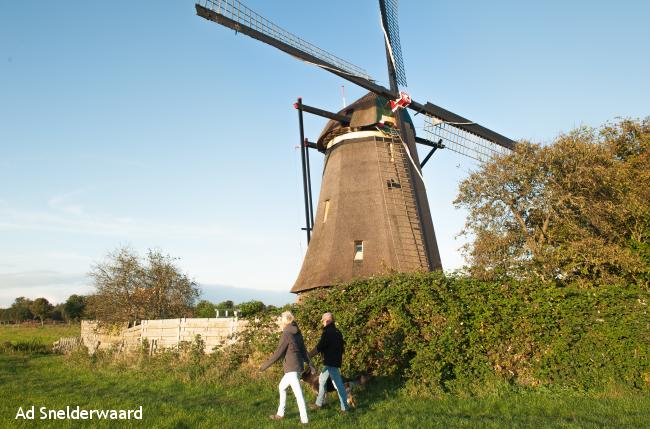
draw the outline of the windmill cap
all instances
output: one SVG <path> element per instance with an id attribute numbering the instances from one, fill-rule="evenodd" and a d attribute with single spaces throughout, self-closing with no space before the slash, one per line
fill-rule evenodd
<path id="1" fill-rule="evenodd" d="M 319 151 L 325 152 L 329 141 L 338 136 L 347 132 L 351 129 L 358 129 L 356 130 L 368 129 L 375 130 L 378 123 L 382 123 L 389 118 L 395 118 L 395 113 L 390 110 L 389 100 L 374 93 L 370 92 L 338 112 L 339 115 L 349 117 L 351 121 L 347 125 L 333 119 L 328 122 L 319 136 L 317 143 Z M 400 113 L 405 122 L 411 126 L 413 126 L 411 118 L 406 111 L 402 110 Z"/>

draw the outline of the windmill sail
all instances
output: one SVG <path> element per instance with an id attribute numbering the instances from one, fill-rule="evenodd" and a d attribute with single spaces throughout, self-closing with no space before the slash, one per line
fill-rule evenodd
<path id="1" fill-rule="evenodd" d="M 399 36 L 399 30 L 397 6 L 397 0 L 379 0 L 382 19 L 382 25 L 389 55 L 395 74 L 395 78 L 398 85 L 402 87 L 407 87 L 406 75 Z"/>
<path id="2" fill-rule="evenodd" d="M 429 141 L 437 142 L 441 140 L 445 148 L 466 156 L 480 162 L 486 162 L 497 156 L 506 154 L 511 151 L 511 148 L 499 145 L 462 129 L 452 124 L 430 117 L 425 117 L 424 131 Z"/>
<path id="3" fill-rule="evenodd" d="M 375 83 L 363 69 L 340 58 L 296 36 L 273 23 L 236 0 L 204 0 L 203 4 L 195 4 L 196 10 L 198 15 L 206 19 L 247 35 L 279 49 L 299 59 L 322 68 L 389 100 L 394 100 L 400 97 L 398 93 Z M 424 105 L 413 100 L 408 108 L 432 118 L 434 122 L 441 121 L 445 123 L 445 128 L 451 128 L 458 129 L 457 133 L 472 139 L 478 137 L 484 140 L 486 145 L 494 144 L 509 149 L 514 148 L 514 141 L 461 116 L 428 102 Z M 442 137 L 448 144 L 452 141 Z M 393 43 L 397 44 L 398 38 L 395 38 Z"/>
<path id="4" fill-rule="evenodd" d="M 270 44 L 300 59 L 326 69 L 370 81 L 372 80 L 366 71 L 310 43 L 275 24 L 266 18 L 250 9 L 237 0 L 204 0 L 203 5 L 196 4 L 197 15 L 213 21 L 266 43 Z"/>

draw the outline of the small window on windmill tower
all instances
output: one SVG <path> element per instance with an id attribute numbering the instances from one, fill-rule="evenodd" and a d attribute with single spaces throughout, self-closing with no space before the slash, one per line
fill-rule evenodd
<path id="1" fill-rule="evenodd" d="M 325 203 L 324 210 L 323 223 L 325 223 L 327 222 L 328 214 L 329 210 L 330 200 L 326 200 Z"/>
<path id="2" fill-rule="evenodd" d="M 397 182 L 393 179 L 392 178 L 386 181 L 388 189 L 397 189 L 401 188 L 401 184 Z"/>
<path id="3" fill-rule="evenodd" d="M 355 253 L 354 254 L 354 261 L 362 261 L 363 259 L 363 241 L 355 241 L 354 244 Z"/>

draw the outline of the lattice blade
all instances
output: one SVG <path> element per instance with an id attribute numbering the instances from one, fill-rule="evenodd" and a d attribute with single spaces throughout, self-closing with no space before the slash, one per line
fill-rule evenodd
<path id="1" fill-rule="evenodd" d="M 389 42 L 391 54 L 393 61 L 397 83 L 401 86 L 406 87 L 407 85 L 406 75 L 402 53 L 399 33 L 398 10 L 398 0 L 379 0 L 383 26 Z"/>
<path id="2" fill-rule="evenodd" d="M 304 61 L 318 66 L 387 99 L 396 100 L 400 94 L 375 83 L 364 70 L 303 40 L 274 24 L 265 18 L 249 9 L 237 0 L 202 0 L 204 5 L 196 4 L 197 15 L 261 41 Z M 428 102 L 424 105 L 412 100 L 409 108 L 432 118 L 443 121 L 447 124 L 456 124 L 456 133 L 464 136 L 466 141 L 483 141 L 492 142 L 509 149 L 514 148 L 514 142 L 508 138 L 432 103 Z M 459 136 L 453 137 L 445 135 L 441 138 L 451 143 L 459 140 Z M 389 2 L 397 0 L 385 0 Z"/>
<path id="3" fill-rule="evenodd" d="M 426 116 L 424 130 L 427 135 L 426 139 L 436 142 L 442 139 L 446 149 L 448 149 L 476 160 L 480 162 L 486 162 L 497 156 L 504 155 L 511 152 L 511 149 L 502 146 L 459 128 L 449 123 Z"/>
<path id="4" fill-rule="evenodd" d="M 196 4 L 197 13 L 198 15 L 245 34 L 276 47 L 307 62 L 312 62 L 318 66 L 352 76 L 372 81 L 371 77 L 365 70 L 318 47 L 285 30 L 249 8 L 237 0 L 203 0 L 201 4 Z"/>

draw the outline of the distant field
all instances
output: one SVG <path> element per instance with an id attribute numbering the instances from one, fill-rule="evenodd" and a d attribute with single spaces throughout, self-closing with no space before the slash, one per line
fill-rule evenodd
<path id="1" fill-rule="evenodd" d="M 292 394 L 288 395 L 287 417 L 281 422 L 272 422 L 267 419 L 277 408 L 276 378 L 241 379 L 219 384 L 206 381 L 199 375 L 195 381 L 184 381 L 170 370 L 138 371 L 119 366 L 95 367 L 92 360 L 73 360 L 59 355 L 40 355 L 0 354 L 0 427 L 80 427 L 205 428 L 295 428 L 298 422 L 297 409 Z M 392 380 L 375 380 L 358 395 L 359 408 L 349 415 L 339 416 L 334 408 L 310 413 L 310 426 L 316 428 L 612 428 L 650 428 L 650 397 L 624 393 L 604 397 L 586 396 L 575 393 L 526 393 L 478 398 L 446 397 L 442 399 L 421 399 L 399 395 Z M 19 406 L 32 406 L 59 409 L 68 405 L 91 409 L 127 409 L 143 405 L 144 420 L 124 423 L 113 421 L 15 421 L 14 417 Z M 74 330 L 61 327 L 13 331 L 29 339 L 40 334 L 40 338 L 49 340 L 62 335 L 74 335 Z M 315 400 L 311 391 L 305 393 L 309 402 Z M 8 331 L 3 328 L 1 339 L 7 339 Z"/>
<path id="2" fill-rule="evenodd" d="M 66 337 L 79 336 L 80 332 L 80 324 L 74 324 L 69 325 L 62 324 L 60 325 L 30 326 L 31 325 L 0 325 L 0 342 L 9 341 L 13 342 L 20 341 L 28 341 L 34 339 L 43 343 L 51 343 L 57 340 L 61 337 Z"/>

